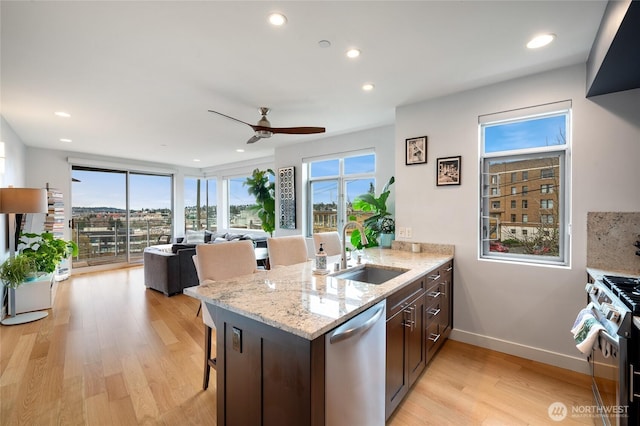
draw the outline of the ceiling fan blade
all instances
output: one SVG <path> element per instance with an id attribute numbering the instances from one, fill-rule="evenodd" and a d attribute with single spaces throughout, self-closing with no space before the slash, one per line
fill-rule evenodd
<path id="1" fill-rule="evenodd" d="M 247 144 L 251 144 L 256 142 L 263 138 L 254 134 L 247 142 Z"/>
<path id="2" fill-rule="evenodd" d="M 214 113 L 222 116 L 233 120 L 249 126 L 253 128 L 255 126 L 251 124 L 238 119 L 222 113 L 212 110 L 208 110 L 208 112 Z"/>
<path id="3" fill-rule="evenodd" d="M 327 130 L 323 127 L 298 127 L 280 128 L 257 126 L 252 126 L 255 131 L 263 130 L 281 134 L 310 134 L 323 133 Z"/>

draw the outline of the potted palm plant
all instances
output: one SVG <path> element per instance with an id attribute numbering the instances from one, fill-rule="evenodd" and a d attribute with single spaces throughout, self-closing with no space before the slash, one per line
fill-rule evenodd
<path id="1" fill-rule="evenodd" d="M 363 224 L 369 244 L 365 247 L 373 247 L 379 245 L 390 248 L 395 230 L 395 222 L 387 208 L 387 200 L 390 194 L 390 186 L 395 182 L 395 178 L 392 176 L 384 187 L 380 195 L 376 197 L 374 193 L 368 193 L 357 196 L 353 202 L 353 209 L 373 213 L 371 216 L 364 220 Z M 351 244 L 358 249 L 362 248 L 360 241 L 360 233 L 356 228 L 351 235 Z"/>

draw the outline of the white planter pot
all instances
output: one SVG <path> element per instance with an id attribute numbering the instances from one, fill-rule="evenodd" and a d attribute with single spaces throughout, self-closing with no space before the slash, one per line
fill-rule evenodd
<path id="1" fill-rule="evenodd" d="M 53 274 L 47 274 L 36 280 L 24 283 L 15 289 L 15 314 L 34 311 L 52 308 L 57 288 L 57 282 L 53 280 Z"/>

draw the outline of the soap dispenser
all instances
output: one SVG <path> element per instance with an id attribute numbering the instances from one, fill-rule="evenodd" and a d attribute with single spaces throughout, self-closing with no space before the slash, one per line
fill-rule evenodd
<path id="1" fill-rule="evenodd" d="M 327 257 L 326 252 L 325 252 L 323 247 L 323 243 L 320 243 L 320 246 L 317 254 L 316 255 L 316 269 L 318 270 L 322 270 L 322 271 L 326 270 L 327 262 Z"/>

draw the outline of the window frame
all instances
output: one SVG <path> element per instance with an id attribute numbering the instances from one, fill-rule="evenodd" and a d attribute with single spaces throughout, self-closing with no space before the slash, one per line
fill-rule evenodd
<path id="1" fill-rule="evenodd" d="M 484 116 L 480 116 L 478 121 L 479 137 L 479 209 L 478 254 L 479 260 L 501 261 L 527 264 L 532 265 L 570 267 L 571 196 L 571 166 L 572 110 L 570 101 L 563 102 Z M 483 234 L 493 227 L 495 218 L 490 218 L 491 192 L 488 188 L 493 178 L 488 178 L 490 161 L 502 160 L 509 162 L 529 158 L 558 158 L 558 173 L 553 173 L 556 184 L 540 184 L 540 194 L 557 194 L 557 219 L 555 223 L 558 227 L 558 256 L 550 256 L 542 254 L 526 254 L 490 251 L 490 238 Z M 490 152 L 485 152 L 485 129 L 490 126 L 554 117 L 564 117 L 564 143 L 549 145 Z M 538 188 L 529 186 L 528 193 Z M 499 220 L 495 223 L 499 225 Z"/>
<path id="2" fill-rule="evenodd" d="M 319 182 L 336 182 L 338 193 L 336 197 L 337 201 L 337 211 L 336 228 L 339 233 L 348 220 L 347 215 L 346 197 L 349 182 L 367 179 L 371 179 L 375 188 L 377 189 L 377 183 L 378 159 L 375 150 L 371 149 L 360 150 L 331 154 L 316 157 L 312 157 L 303 159 L 303 166 L 306 171 L 306 192 L 304 201 L 306 213 L 306 222 L 304 232 L 307 237 L 313 236 L 314 230 L 314 219 L 313 196 L 312 188 L 314 183 Z M 365 172 L 345 174 L 345 159 L 356 157 L 367 156 L 372 154 L 374 158 L 373 172 Z M 312 163 L 328 160 L 338 160 L 338 174 L 316 177 L 312 177 L 311 172 Z"/>

